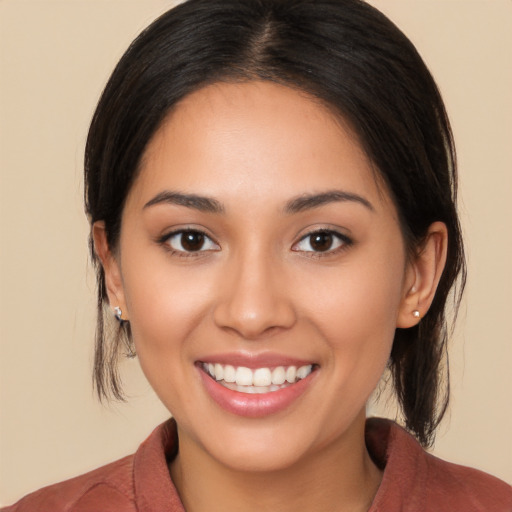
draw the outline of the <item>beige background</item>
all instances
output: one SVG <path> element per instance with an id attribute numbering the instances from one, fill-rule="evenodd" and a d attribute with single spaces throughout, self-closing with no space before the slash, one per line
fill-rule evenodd
<path id="1" fill-rule="evenodd" d="M 99 94 L 113 66 L 134 36 L 151 20 L 173 3 L 161 0 L 61 0 L 0 0 L 0 279 L 0 503 L 7 504 L 31 490 L 80 473 L 131 452 L 167 414 L 152 393 L 134 362 L 124 363 L 123 371 L 132 399 L 126 404 L 101 407 L 93 398 L 90 379 L 93 335 L 94 282 L 87 258 L 87 226 L 82 210 L 82 156 L 86 129 Z M 468 245 L 470 276 L 459 328 L 452 346 L 453 403 L 449 415 L 440 430 L 435 452 L 452 460 L 478 467 L 512 482 L 512 415 L 511 410 L 512 314 L 512 132 L 512 2 L 508 0 L 374 0 L 413 40 L 436 76 L 452 118 L 460 159 L 462 214 Z"/>

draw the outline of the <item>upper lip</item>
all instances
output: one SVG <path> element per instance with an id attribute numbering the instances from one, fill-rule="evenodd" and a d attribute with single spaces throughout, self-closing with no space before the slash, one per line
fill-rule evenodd
<path id="1" fill-rule="evenodd" d="M 233 352 L 231 353 L 224 353 L 214 354 L 198 358 L 197 362 L 227 365 L 231 365 L 237 367 L 246 367 L 252 369 L 267 367 L 271 368 L 281 366 L 295 366 L 300 367 L 306 365 L 314 365 L 313 361 L 270 352 L 259 353 L 241 352 Z"/>

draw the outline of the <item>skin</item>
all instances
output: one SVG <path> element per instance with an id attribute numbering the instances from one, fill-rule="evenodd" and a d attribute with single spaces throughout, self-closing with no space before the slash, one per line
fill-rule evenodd
<path id="1" fill-rule="evenodd" d="M 110 251 L 102 222 L 94 225 L 96 250 L 104 265 L 111 307 L 119 305 L 131 326 L 138 357 L 149 382 L 177 421 L 181 450 L 169 469 L 187 511 L 219 510 L 368 510 L 382 477 L 366 451 L 364 440 L 365 404 L 387 365 L 396 326 L 406 328 L 418 323 L 414 309 L 424 315 L 432 300 L 446 257 L 446 226 L 435 222 L 416 258 L 408 258 L 395 207 L 349 127 L 312 98 L 291 88 L 263 82 L 210 85 L 185 98 L 173 111 L 148 145 L 139 175 L 128 196 L 123 213 L 119 248 Z M 196 363 L 225 354 L 252 355 L 270 354 L 313 362 L 316 368 L 305 391 L 284 410 L 258 418 L 244 418 L 218 407 L 206 391 Z M 165 191 L 213 198 L 222 211 L 215 212 L 159 199 Z M 202 251 L 181 251 L 181 235 L 167 236 L 181 229 L 197 229 L 208 235 Z M 297 197 L 341 190 L 350 197 L 323 198 L 320 204 L 291 209 Z M 310 232 L 318 230 L 334 230 L 332 250 L 312 251 Z"/>

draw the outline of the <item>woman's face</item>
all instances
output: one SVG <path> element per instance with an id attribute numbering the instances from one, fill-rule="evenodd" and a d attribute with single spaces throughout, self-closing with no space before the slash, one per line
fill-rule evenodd
<path id="1" fill-rule="evenodd" d="M 315 100 L 290 88 L 263 82 L 216 84 L 189 95 L 176 108 L 151 141 L 144 156 L 141 172 L 130 192 L 123 212 L 118 261 L 119 276 L 115 298 L 130 321 L 138 357 L 149 382 L 179 424 L 180 445 L 236 469 L 268 470 L 288 467 L 331 448 L 353 445 L 354 438 L 360 440 L 366 400 L 378 382 L 388 361 L 397 319 L 414 276 L 406 260 L 404 243 L 394 207 L 383 185 L 378 186 L 371 165 L 351 131 Z"/>

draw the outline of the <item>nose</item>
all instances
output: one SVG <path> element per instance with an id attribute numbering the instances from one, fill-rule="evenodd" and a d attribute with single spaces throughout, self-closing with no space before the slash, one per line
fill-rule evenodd
<path id="1" fill-rule="evenodd" d="M 243 339 L 250 340 L 260 339 L 280 331 L 288 329 L 295 323 L 296 318 L 291 291 L 286 285 L 283 269 L 267 254 L 262 254 L 257 250 L 245 250 L 243 254 L 230 258 L 223 273 L 217 302 L 214 311 L 214 321 L 218 327 L 234 332 Z"/>

